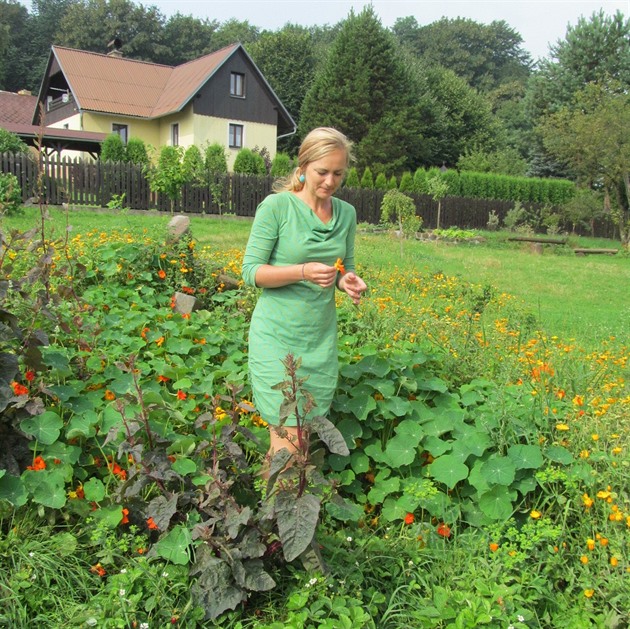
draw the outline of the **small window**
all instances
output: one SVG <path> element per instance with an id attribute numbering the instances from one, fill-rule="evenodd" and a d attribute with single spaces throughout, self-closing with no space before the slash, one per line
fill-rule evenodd
<path id="1" fill-rule="evenodd" d="M 175 123 L 171 125 L 171 145 L 174 146 L 179 146 L 179 123 Z"/>
<path id="2" fill-rule="evenodd" d="M 244 74 L 232 72 L 230 82 L 230 95 L 236 97 L 245 97 L 245 88 L 244 84 L 245 80 L 245 76 Z"/>
<path id="3" fill-rule="evenodd" d="M 128 138 L 128 125 L 119 124 L 113 123 L 112 126 L 112 132 L 120 136 L 124 144 L 127 144 Z"/>
<path id="4" fill-rule="evenodd" d="M 233 124 L 229 124 L 229 148 L 237 148 L 239 149 L 243 147 L 243 125 Z"/>

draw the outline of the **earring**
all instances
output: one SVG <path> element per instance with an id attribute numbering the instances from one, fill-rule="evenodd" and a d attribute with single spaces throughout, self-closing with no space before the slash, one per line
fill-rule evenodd
<path id="1" fill-rule="evenodd" d="M 303 174 L 301 174 L 298 179 L 299 179 L 300 183 L 304 183 L 305 181 L 305 175 Z"/>

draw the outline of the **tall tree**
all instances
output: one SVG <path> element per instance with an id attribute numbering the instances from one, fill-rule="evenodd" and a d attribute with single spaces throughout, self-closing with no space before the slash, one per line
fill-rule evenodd
<path id="1" fill-rule="evenodd" d="M 256 27 L 252 25 L 247 20 L 241 21 L 233 18 L 220 24 L 213 37 L 212 44 L 213 50 L 218 50 L 224 47 L 237 42 L 245 45 L 250 44 L 256 41 L 260 34 L 260 30 Z"/>
<path id="2" fill-rule="evenodd" d="M 299 122 L 300 111 L 308 89 L 313 81 L 315 70 L 315 57 L 313 39 L 308 29 L 294 25 L 287 25 L 275 33 L 263 33 L 257 41 L 247 47 L 248 52 L 295 121 Z M 295 135 L 286 138 L 280 149 L 293 154 L 299 145 L 299 138 Z"/>
<path id="3" fill-rule="evenodd" d="M 193 60 L 214 50 L 213 45 L 214 35 L 220 24 L 215 20 L 199 19 L 189 15 L 184 15 L 178 12 L 167 20 L 163 28 L 162 39 L 164 50 L 161 56 L 153 61 L 174 66 Z"/>

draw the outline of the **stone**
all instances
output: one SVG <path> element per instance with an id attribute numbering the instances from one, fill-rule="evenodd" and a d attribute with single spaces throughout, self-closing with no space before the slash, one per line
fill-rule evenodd
<path id="1" fill-rule="evenodd" d="M 194 296 L 179 292 L 176 292 L 174 296 L 173 303 L 173 310 L 180 314 L 190 314 L 195 308 L 197 304 L 197 300 Z"/>
<path id="2" fill-rule="evenodd" d="M 190 218 L 183 215 L 176 215 L 169 221 L 167 228 L 170 242 L 179 240 L 190 228 Z"/>

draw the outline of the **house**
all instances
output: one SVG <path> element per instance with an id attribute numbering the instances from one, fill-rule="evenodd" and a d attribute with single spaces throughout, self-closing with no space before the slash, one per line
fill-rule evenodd
<path id="1" fill-rule="evenodd" d="M 230 168 L 239 148 L 266 147 L 272 158 L 276 152 L 277 138 L 295 133 L 296 124 L 241 44 L 234 44 L 190 62 L 174 67 L 123 58 L 116 38 L 110 45 L 113 49 L 106 55 L 57 46 L 52 47 L 31 123 L 39 126 L 43 110 L 47 128 L 103 134 L 118 133 L 125 142 L 133 135 L 151 146 L 178 145 L 186 148 L 194 144 L 202 149 L 207 144 L 217 142 L 227 147 Z"/>

